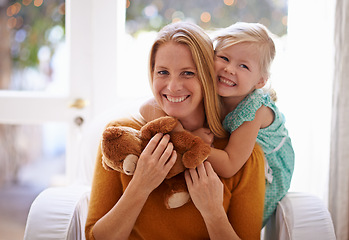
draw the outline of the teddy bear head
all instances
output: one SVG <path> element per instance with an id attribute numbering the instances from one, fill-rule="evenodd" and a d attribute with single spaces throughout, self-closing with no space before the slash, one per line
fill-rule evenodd
<path id="1" fill-rule="evenodd" d="M 189 196 L 184 179 L 183 172 L 186 168 L 194 168 L 205 160 L 208 156 L 210 152 L 210 146 L 202 141 L 199 137 L 193 135 L 189 132 L 185 130 L 181 131 L 173 131 L 178 123 L 177 119 L 167 116 L 149 122 L 141 127 L 140 130 L 125 126 L 119 126 L 121 124 L 111 125 L 104 130 L 101 141 L 102 165 L 107 170 L 115 170 L 130 175 L 134 174 L 139 156 L 149 141 L 156 133 L 169 134 L 175 150 L 177 154 L 177 158 L 173 166 L 166 177 L 165 183 L 169 186 L 165 195 L 165 204 L 168 209 L 180 207 L 189 201 Z"/>
<path id="2" fill-rule="evenodd" d="M 136 167 L 139 156 L 149 141 L 156 133 L 169 134 L 175 150 L 177 154 L 177 160 L 166 177 L 168 179 L 182 172 L 187 168 L 194 168 L 205 160 L 208 156 L 210 152 L 210 146 L 206 144 L 198 137 L 185 130 L 179 131 L 173 131 L 178 123 L 178 120 L 172 117 L 166 116 L 167 117 L 162 117 L 149 122 L 137 130 L 133 128 L 124 126 L 111 126 L 105 129 L 101 142 L 102 162 L 105 169 L 110 170 L 116 170 L 124 173 L 128 175 L 133 175 Z"/>
<path id="3" fill-rule="evenodd" d="M 107 127 L 103 133 L 101 144 L 101 149 L 103 153 L 102 158 L 102 163 L 105 169 L 110 170 L 116 170 L 124 173 L 128 175 L 133 175 L 139 156 L 142 151 L 142 145 L 141 140 L 139 137 L 139 132 L 131 127 L 119 126 L 117 127 Z"/>

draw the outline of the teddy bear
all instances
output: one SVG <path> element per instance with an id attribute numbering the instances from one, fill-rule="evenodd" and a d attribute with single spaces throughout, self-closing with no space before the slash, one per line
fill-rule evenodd
<path id="1" fill-rule="evenodd" d="M 174 165 L 164 180 L 167 185 L 164 202 L 167 209 L 176 208 L 181 206 L 188 202 L 190 198 L 185 181 L 184 177 L 182 173 L 187 168 L 194 168 L 205 160 L 209 155 L 211 149 L 209 145 L 204 142 L 200 137 L 196 136 L 185 130 L 178 131 L 174 130 L 179 123 L 177 119 L 169 116 L 165 116 L 146 123 L 139 131 L 131 127 L 121 126 L 111 126 L 106 128 L 103 133 L 101 141 L 102 162 L 103 166 L 106 170 L 115 170 L 132 176 L 136 168 L 139 156 L 150 140 L 156 133 L 170 134 L 170 139 L 177 153 L 177 159 Z"/>

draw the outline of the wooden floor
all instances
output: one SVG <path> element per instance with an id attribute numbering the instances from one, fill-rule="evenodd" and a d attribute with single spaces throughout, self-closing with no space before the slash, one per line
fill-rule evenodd
<path id="1" fill-rule="evenodd" d="M 1 186 L 0 187 L 0 240 L 23 240 L 27 216 L 32 203 L 38 194 L 46 188 L 52 185 L 52 179 L 56 176 L 64 172 L 64 160 L 56 160 L 52 161 L 39 161 L 24 167 L 21 170 L 16 183 L 7 183 Z"/>
<path id="2" fill-rule="evenodd" d="M 22 184 L 8 184 L 0 188 L 0 231 L 2 240 L 23 240 L 26 221 L 29 210 L 32 203 L 35 198 L 43 189 L 39 187 Z"/>

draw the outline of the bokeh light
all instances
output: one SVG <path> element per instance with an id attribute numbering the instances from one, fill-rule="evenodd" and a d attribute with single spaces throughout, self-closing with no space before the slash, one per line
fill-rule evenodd
<path id="1" fill-rule="evenodd" d="M 65 3 L 63 3 L 59 5 L 58 10 L 59 14 L 64 15 L 65 15 Z"/>
<path id="2" fill-rule="evenodd" d="M 17 23 L 17 19 L 14 17 L 10 17 L 7 22 L 7 25 L 10 29 L 15 28 L 15 27 Z"/>
<path id="3" fill-rule="evenodd" d="M 34 6 L 39 7 L 43 4 L 43 0 L 34 0 Z"/>
<path id="4" fill-rule="evenodd" d="M 197 24 L 206 30 L 212 30 L 228 26 L 238 21 L 255 22 L 259 22 L 259 19 L 265 18 L 270 20 L 264 20 L 275 34 L 281 36 L 287 33 L 287 21 L 282 17 L 287 16 L 287 4 L 288 0 L 260 0 L 256 1 L 240 0 L 222 0 L 218 1 L 204 0 L 176 1 L 154 0 L 127 0 L 126 19 L 126 31 L 134 36 L 143 31 L 158 31 L 165 25 L 174 21 L 190 21 Z M 157 12 L 153 9 L 157 8 Z"/>
<path id="5" fill-rule="evenodd" d="M 7 11 L 7 16 L 11 17 L 17 14 L 18 14 L 21 9 L 21 4 L 17 2 L 18 3 L 13 3 L 15 4 L 11 5 L 8 7 L 6 13 Z"/>
<path id="6" fill-rule="evenodd" d="M 235 1 L 233 0 L 224 0 L 224 4 L 228 6 L 232 6 L 233 5 Z"/>
<path id="7" fill-rule="evenodd" d="M 175 22 L 173 21 L 177 22 L 178 20 L 180 21 L 184 19 L 185 17 L 184 13 L 181 11 L 175 11 L 172 15 L 172 22 Z"/>
<path id="8" fill-rule="evenodd" d="M 200 17 L 200 20 L 205 23 L 206 23 L 210 22 L 211 18 L 211 14 L 207 12 L 203 12 Z"/>
<path id="9" fill-rule="evenodd" d="M 31 0 L 23 0 L 22 3 L 23 5 L 27 6 L 33 1 Z"/>
<path id="10" fill-rule="evenodd" d="M 145 16 L 149 18 L 152 18 L 158 15 L 158 11 L 157 7 L 153 5 L 148 5 L 150 6 L 145 7 L 143 13 L 144 11 Z"/>

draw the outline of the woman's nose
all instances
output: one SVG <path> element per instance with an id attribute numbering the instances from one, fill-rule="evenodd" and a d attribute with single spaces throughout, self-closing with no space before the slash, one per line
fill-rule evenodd
<path id="1" fill-rule="evenodd" d="M 171 92 L 175 92 L 180 91 L 182 87 L 182 83 L 181 80 L 176 77 L 172 77 L 168 83 L 168 88 Z"/>

